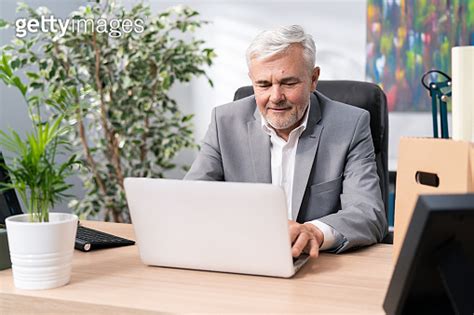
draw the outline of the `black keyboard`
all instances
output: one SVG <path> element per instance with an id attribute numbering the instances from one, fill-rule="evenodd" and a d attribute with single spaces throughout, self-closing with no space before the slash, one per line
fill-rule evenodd
<path id="1" fill-rule="evenodd" d="M 82 251 L 86 252 L 91 250 L 98 249 L 117 247 L 123 246 L 134 245 L 135 243 L 134 241 L 123 238 L 117 236 L 93 229 L 78 225 L 75 243 L 75 248 Z"/>

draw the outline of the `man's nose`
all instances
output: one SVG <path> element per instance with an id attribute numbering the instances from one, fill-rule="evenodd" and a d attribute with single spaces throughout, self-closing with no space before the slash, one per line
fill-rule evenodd
<path id="1" fill-rule="evenodd" d="M 275 83 L 272 87 L 271 91 L 270 100 L 271 102 L 276 104 L 281 102 L 285 100 L 285 96 L 282 90 L 280 85 L 276 84 Z"/>

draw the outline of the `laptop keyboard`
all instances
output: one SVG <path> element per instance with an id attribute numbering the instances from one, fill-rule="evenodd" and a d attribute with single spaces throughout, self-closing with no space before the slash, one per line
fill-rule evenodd
<path id="1" fill-rule="evenodd" d="M 85 252 L 96 249 L 108 248 L 124 246 L 133 245 L 135 244 L 135 242 L 124 238 L 93 229 L 78 225 L 75 243 L 75 248 Z"/>
<path id="2" fill-rule="evenodd" d="M 300 261 L 308 259 L 309 255 L 304 253 L 303 252 L 300 256 L 296 257 L 292 257 L 293 261 L 294 266 L 295 265 L 299 264 Z"/>

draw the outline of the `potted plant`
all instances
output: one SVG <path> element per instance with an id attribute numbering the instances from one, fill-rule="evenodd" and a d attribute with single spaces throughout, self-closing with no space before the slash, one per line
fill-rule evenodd
<path id="1" fill-rule="evenodd" d="M 78 219 L 76 215 L 67 213 L 50 213 L 49 211 L 58 201 L 67 196 L 66 191 L 71 185 L 65 181 L 72 171 L 74 165 L 78 163 L 74 154 L 62 163 L 56 163 L 56 157 L 68 145 L 64 137 L 67 132 L 66 128 L 61 126 L 62 116 L 50 122 L 35 123 L 32 132 L 27 134 L 25 141 L 15 131 L 5 132 L 0 130 L 0 147 L 14 154 L 9 163 L 2 163 L 9 174 L 10 182 L 0 183 L 0 190 L 15 189 L 27 210 L 27 214 L 11 216 L 6 219 L 7 232 L 15 287 L 22 289 L 46 289 L 66 285 L 70 281 L 71 266 Z"/>
<path id="2" fill-rule="evenodd" d="M 28 79 L 25 85 L 19 84 L 7 72 L 3 72 L 3 78 L 26 93 L 33 108 L 38 103 L 65 116 L 64 123 L 71 126 L 70 140 L 84 164 L 80 174 L 85 192 L 84 198 L 71 201 L 70 206 L 83 218 L 100 217 L 107 221 L 131 222 L 124 191 L 123 178 L 128 177 L 164 177 L 167 171 L 177 168 L 173 158 L 184 148 L 195 148 L 192 123 L 193 116 L 182 113 L 177 103 L 170 96 L 170 89 L 178 82 L 187 82 L 202 75 L 212 84 L 206 73 L 215 56 L 214 50 L 205 46 L 205 42 L 195 37 L 194 33 L 208 22 L 201 20 L 198 12 L 186 6 L 176 6 L 160 13 L 154 13 L 148 4 L 139 3 L 124 7 L 117 1 L 91 1 L 66 16 L 71 23 L 83 21 L 97 21 L 89 26 L 59 34 L 55 32 L 34 32 L 13 40 L 2 49 L 13 71 L 19 70 Z M 28 20 L 54 15 L 46 7 L 32 8 L 23 3 L 18 3 L 18 12 Z M 141 26 L 129 32 L 124 25 L 113 30 L 111 26 L 104 33 L 97 27 L 100 19 L 111 21 L 132 22 Z M 0 27 L 15 27 L 15 24 L 0 20 Z M 2 79 L 2 64 L 0 59 L 0 79 Z"/>

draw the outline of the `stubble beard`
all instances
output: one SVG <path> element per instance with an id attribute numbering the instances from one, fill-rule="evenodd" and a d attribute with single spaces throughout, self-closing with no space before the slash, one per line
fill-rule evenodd
<path id="1" fill-rule="evenodd" d="M 287 129 L 295 125 L 299 121 L 300 121 L 304 114 L 306 110 L 299 111 L 297 107 L 290 103 L 286 102 L 276 105 L 278 106 L 267 104 L 266 106 L 267 108 L 271 107 L 276 108 L 281 108 L 292 107 L 291 111 L 285 113 L 281 115 L 274 113 L 267 114 L 265 117 L 266 120 L 270 126 L 277 130 Z"/>

